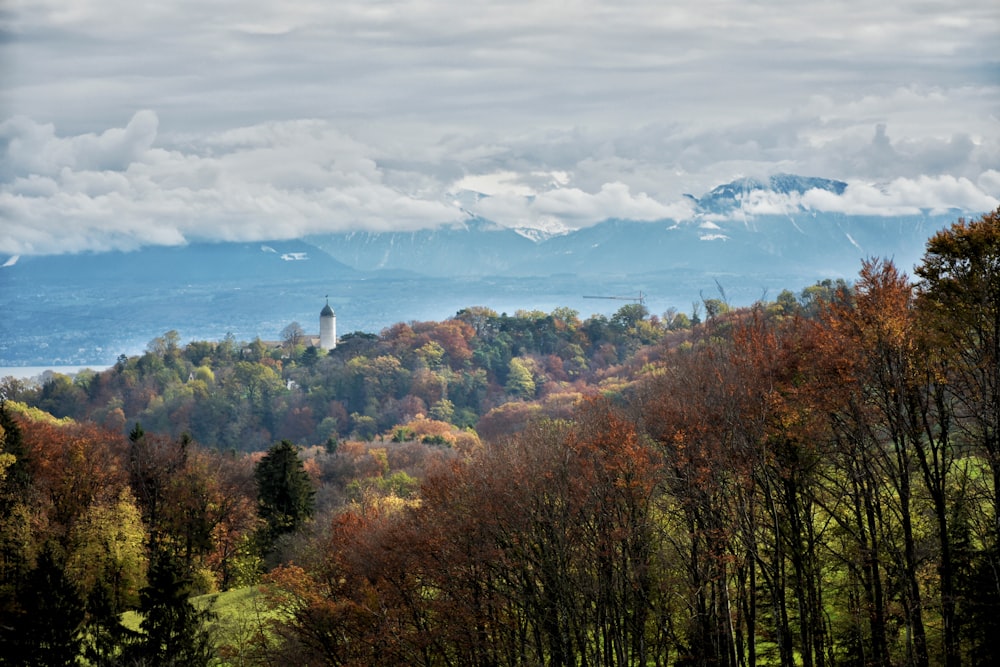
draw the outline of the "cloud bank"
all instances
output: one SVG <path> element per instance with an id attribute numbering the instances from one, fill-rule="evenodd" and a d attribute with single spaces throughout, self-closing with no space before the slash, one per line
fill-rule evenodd
<path id="1" fill-rule="evenodd" d="M 264 240 L 357 229 L 413 229 L 461 222 L 474 214 L 511 227 L 578 228 L 609 218 L 688 220 L 693 212 L 685 193 L 699 195 L 733 178 L 782 172 L 841 179 L 851 184 L 841 197 L 815 191 L 798 198 L 757 194 L 743 206 L 750 214 L 803 209 L 879 215 L 958 209 L 978 212 L 995 208 L 1000 194 L 1000 73 L 1000 10 L 992 0 L 960 0 L 943 9 L 903 0 L 840 3 L 722 0 L 690 2 L 505 0 L 480 4 L 448 0 L 321 3 L 307 0 L 143 4 L 108 0 L 12 0 L 0 17 L 0 254 L 44 254 L 204 240 Z"/>
<path id="2" fill-rule="evenodd" d="M 145 244 L 180 244 L 197 240 L 264 240 L 352 230 L 408 230 L 458 223 L 476 215 L 510 227 L 529 227 L 560 231 L 588 226 L 609 218 L 641 220 L 689 220 L 696 214 L 692 201 L 675 192 L 678 181 L 688 181 L 706 192 L 727 169 L 808 168 L 808 160 L 798 156 L 801 141 L 782 151 L 781 159 L 756 163 L 728 158 L 736 144 L 724 141 L 716 162 L 703 158 L 700 179 L 676 176 L 683 169 L 625 146 L 586 153 L 569 136 L 549 143 L 554 153 L 545 160 L 529 156 L 536 144 L 511 142 L 502 149 L 473 151 L 474 137 L 466 137 L 465 161 L 455 166 L 446 146 L 428 147 L 423 154 L 404 160 L 382 145 L 366 144 L 339 131 L 330 121 L 288 121 L 228 130 L 174 145 L 159 140 L 157 114 L 141 110 L 123 127 L 73 136 L 60 136 L 53 126 L 19 117 L 0 123 L 0 141 L 5 147 L 0 213 L 4 223 L 0 252 L 21 255 L 136 248 Z M 1000 170 L 987 168 L 975 174 L 986 147 L 956 140 L 951 152 L 962 151 L 961 170 L 972 175 L 918 174 L 881 181 L 852 179 L 842 196 L 816 190 L 793 196 L 757 191 L 744 200 L 742 214 L 761 215 L 809 210 L 871 215 L 897 215 L 950 210 L 985 211 L 1000 205 Z M 881 149 L 880 154 L 917 153 L 917 148 L 894 145 L 879 128 L 868 142 L 840 151 L 847 161 Z M 683 145 L 685 140 L 664 135 L 660 143 Z M 932 155 L 948 151 L 932 145 Z M 440 141 L 454 145 L 454 136 Z"/>

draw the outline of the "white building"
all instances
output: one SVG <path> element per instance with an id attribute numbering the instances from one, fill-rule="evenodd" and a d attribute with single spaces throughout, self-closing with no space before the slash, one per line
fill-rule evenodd
<path id="1" fill-rule="evenodd" d="M 327 297 L 327 302 L 320 314 L 320 334 L 319 347 L 325 351 L 329 351 L 335 348 L 337 344 L 336 325 L 336 316 L 334 311 L 330 306 Z"/>

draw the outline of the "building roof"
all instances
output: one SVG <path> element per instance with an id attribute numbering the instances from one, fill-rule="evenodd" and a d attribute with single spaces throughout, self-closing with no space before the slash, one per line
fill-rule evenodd
<path id="1" fill-rule="evenodd" d="M 329 304 L 328 297 L 326 304 L 321 311 L 320 316 L 323 317 L 335 317 L 335 313 Z"/>

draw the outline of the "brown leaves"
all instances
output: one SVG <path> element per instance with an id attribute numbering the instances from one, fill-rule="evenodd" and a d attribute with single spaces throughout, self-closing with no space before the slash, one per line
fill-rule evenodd
<path id="1" fill-rule="evenodd" d="M 486 655 L 507 653 L 533 663 L 547 655 L 552 641 L 564 642 L 559 651 L 589 656 L 592 662 L 600 655 L 599 642 L 629 652 L 628 632 L 644 633 L 644 622 L 630 624 L 624 619 L 649 613 L 643 600 L 647 593 L 652 520 L 649 507 L 658 478 L 654 453 L 641 441 L 634 424 L 602 401 L 592 401 L 579 414 L 578 423 L 538 422 L 505 443 L 478 451 L 466 462 L 453 461 L 427 477 L 420 505 L 386 515 L 377 506 L 366 507 L 364 515 L 352 512 L 341 514 L 333 524 L 322 566 L 310 575 L 288 567 L 268 579 L 278 589 L 274 603 L 294 614 L 293 628 L 303 641 L 312 643 L 319 631 L 311 626 L 322 614 L 329 641 L 336 641 L 346 664 L 350 660 L 368 664 L 423 664 L 429 656 L 452 656 L 457 662 L 474 664 Z M 584 627 L 603 627 L 602 638 L 583 630 Z M 366 625 L 350 621 L 368 613 Z M 336 629 L 340 639 L 329 639 L 329 633 Z"/>

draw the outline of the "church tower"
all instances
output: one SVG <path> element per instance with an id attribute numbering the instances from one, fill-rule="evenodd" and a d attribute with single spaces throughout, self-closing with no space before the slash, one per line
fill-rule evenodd
<path id="1" fill-rule="evenodd" d="M 327 301 L 325 306 L 320 313 L 320 340 L 319 347 L 326 351 L 336 348 L 337 343 L 336 328 L 336 314 L 330 306 L 327 296 Z"/>

